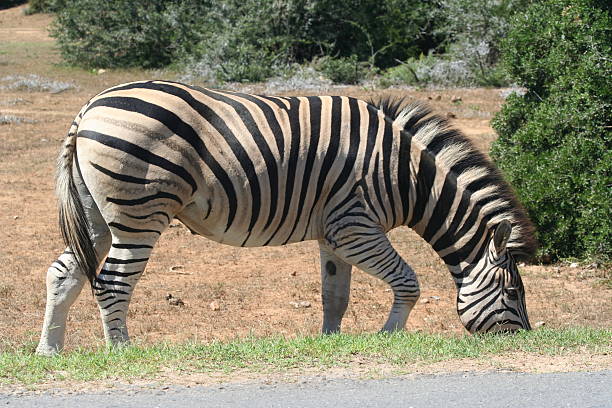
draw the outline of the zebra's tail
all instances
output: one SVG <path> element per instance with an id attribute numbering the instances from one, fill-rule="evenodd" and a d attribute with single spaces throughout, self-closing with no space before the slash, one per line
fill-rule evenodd
<path id="1" fill-rule="evenodd" d="M 59 225 L 62 237 L 68 248 L 73 251 L 77 265 L 86 275 L 92 286 L 94 282 L 99 263 L 90 234 L 90 226 L 74 179 L 73 166 L 76 155 L 76 145 L 78 126 L 84 112 L 84 108 L 75 119 L 62 146 L 57 164 L 56 187 L 56 194 L 58 198 L 59 216 Z"/>

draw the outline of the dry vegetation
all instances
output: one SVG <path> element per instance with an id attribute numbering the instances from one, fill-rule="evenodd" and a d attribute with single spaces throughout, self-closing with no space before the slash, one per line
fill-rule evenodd
<path id="1" fill-rule="evenodd" d="M 53 192 L 55 156 L 75 113 L 88 98 L 109 86 L 126 81 L 170 75 L 158 72 L 115 71 L 99 74 L 62 66 L 46 30 L 51 17 L 44 15 L 22 16 L 22 7 L 0 11 L 0 118 L 0 205 L 0 259 L 3 269 L 0 279 L 0 347 L 37 340 L 44 311 L 45 294 L 44 279 L 47 267 L 63 249 L 57 226 L 57 216 Z M 277 334 L 317 334 L 321 321 L 319 266 L 317 245 L 311 242 L 279 248 L 242 249 L 225 246 L 192 235 L 178 223 L 163 236 L 136 290 L 130 310 L 131 336 L 141 342 L 224 339 L 251 334 L 258 336 Z M 609 269 L 559 266 L 529 266 L 522 268 L 532 323 L 543 320 L 548 327 L 583 326 L 612 327 L 612 307 Z M 406 228 L 391 232 L 391 241 L 418 273 L 423 290 L 422 298 L 409 320 L 409 329 L 430 332 L 459 333 L 463 331 L 455 311 L 455 290 L 448 272 L 431 249 Z M 486 150 L 495 136 L 488 123 L 503 101 L 499 89 L 455 89 L 451 90 L 393 90 L 388 92 L 430 101 L 435 110 L 455 117 L 453 123 L 473 138 L 477 145 Z M 351 302 L 343 327 L 348 332 L 371 332 L 380 329 L 390 305 L 391 294 L 381 282 L 356 270 L 354 276 Z M 90 293 L 84 290 L 71 311 L 67 336 L 67 348 L 101 342 L 101 334 L 98 310 Z M 381 92 L 355 87 L 334 87 L 324 93 L 364 97 Z M 35 81 L 48 81 L 70 85 L 67 89 L 42 87 Z M 167 293 L 182 300 L 184 305 L 172 305 L 166 299 Z M 295 308 L 292 302 L 308 301 L 311 306 Z M 461 97 L 461 102 L 451 103 L 454 96 Z M 20 87 L 10 85 L 22 80 Z"/>

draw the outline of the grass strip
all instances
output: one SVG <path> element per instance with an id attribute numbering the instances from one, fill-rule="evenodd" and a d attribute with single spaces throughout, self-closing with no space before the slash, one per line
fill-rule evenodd
<path id="1" fill-rule="evenodd" d="M 9 348 L 0 352 L 0 383 L 26 385 L 49 381 L 85 381 L 111 379 L 127 380 L 141 378 L 154 378 L 160 371 L 169 369 L 178 372 L 227 372 L 245 368 L 252 371 L 282 371 L 290 368 L 309 367 L 341 367 L 359 358 L 364 358 L 371 362 L 398 365 L 417 362 L 431 363 L 447 360 L 465 358 L 484 358 L 488 356 L 516 352 L 523 352 L 547 355 L 557 355 L 570 352 L 608 353 L 612 352 L 612 330 L 588 328 L 542 329 L 528 332 L 523 331 L 513 335 L 469 335 L 452 337 L 436 334 L 405 332 L 390 334 L 362 334 L 356 335 L 342 334 L 327 336 L 288 338 L 281 337 L 240 339 L 228 342 L 140 345 L 117 348 L 83 348 L 51 357 L 35 356 L 32 345 L 19 348 Z"/>

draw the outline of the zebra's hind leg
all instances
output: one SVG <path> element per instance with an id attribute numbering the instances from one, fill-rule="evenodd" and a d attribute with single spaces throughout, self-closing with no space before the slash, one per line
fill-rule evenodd
<path id="1" fill-rule="evenodd" d="M 86 276 L 77 266 L 73 253 L 68 248 L 64 253 L 60 255 L 58 259 L 52 263 L 47 272 L 46 281 L 47 293 L 45 313 L 42 331 L 40 340 L 35 353 L 42 355 L 52 355 L 61 351 L 64 346 L 65 332 L 68 313 L 69 309 L 77 298 L 87 280 Z"/>
<path id="2" fill-rule="evenodd" d="M 338 258 L 328 246 L 323 241 L 319 241 L 321 269 L 322 291 L 323 315 L 323 322 L 322 333 L 325 334 L 340 332 L 341 322 L 349 302 L 351 274 L 352 265 L 345 262 Z"/>
<path id="3" fill-rule="evenodd" d="M 100 311 L 105 338 L 108 345 L 121 345 L 129 342 L 129 337 L 127 325 L 127 316 L 129 304 L 135 287 L 144 270 L 152 250 L 161 233 L 150 229 L 137 229 L 117 223 L 111 223 L 112 233 L 112 244 L 110 250 L 101 270 L 94 282 L 94 292 Z"/>
<path id="4" fill-rule="evenodd" d="M 45 314 L 40 340 L 35 353 L 42 355 L 54 355 L 63 349 L 68 312 L 71 306 L 77 298 L 87 280 L 85 273 L 78 267 L 73 253 L 68 247 L 49 268 L 47 272 L 46 281 L 47 292 Z M 88 191 L 77 176 L 75 181 L 80 194 L 84 210 L 90 226 L 90 235 L 98 259 L 104 259 L 111 245 L 111 236 L 110 231 Z"/>
<path id="5" fill-rule="evenodd" d="M 388 240 L 385 234 L 380 228 L 373 224 L 369 226 L 369 222 L 364 218 L 360 218 L 359 222 L 345 221 L 331 227 L 327 236 L 327 243 L 338 257 L 366 272 L 383 280 L 391 286 L 394 296 L 393 304 L 387 320 L 381 331 L 390 332 L 403 329 L 410 313 L 420 294 L 419 287 L 416 275 L 412 269 L 399 255 Z"/>

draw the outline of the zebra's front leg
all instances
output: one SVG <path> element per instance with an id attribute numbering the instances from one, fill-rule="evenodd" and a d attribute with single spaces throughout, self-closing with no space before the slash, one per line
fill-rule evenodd
<path id="1" fill-rule="evenodd" d="M 411 311 L 418 299 L 420 293 L 418 281 L 414 272 L 399 255 L 388 240 L 384 232 L 366 216 L 353 221 L 349 220 L 340 220 L 337 225 L 330 226 L 330 232 L 326 235 L 328 243 L 338 257 L 366 272 L 381 279 L 391 286 L 394 297 L 393 304 L 387 320 L 382 329 L 385 333 L 403 329 Z"/>
<path id="2" fill-rule="evenodd" d="M 391 275 L 384 279 L 391 287 L 393 292 L 394 298 L 392 307 L 387 320 L 381 331 L 384 332 L 391 332 L 404 329 L 410 313 L 417 301 L 420 295 L 420 291 L 416 275 L 410 266 L 408 265 L 400 258 L 401 262 L 393 271 L 386 272 Z"/>
<path id="3" fill-rule="evenodd" d="M 323 315 L 323 322 L 322 333 L 325 334 L 340 332 L 341 322 L 349 302 L 351 274 L 352 265 L 343 261 L 335 255 L 332 251 L 323 241 L 319 241 L 321 269 L 322 291 Z"/>

